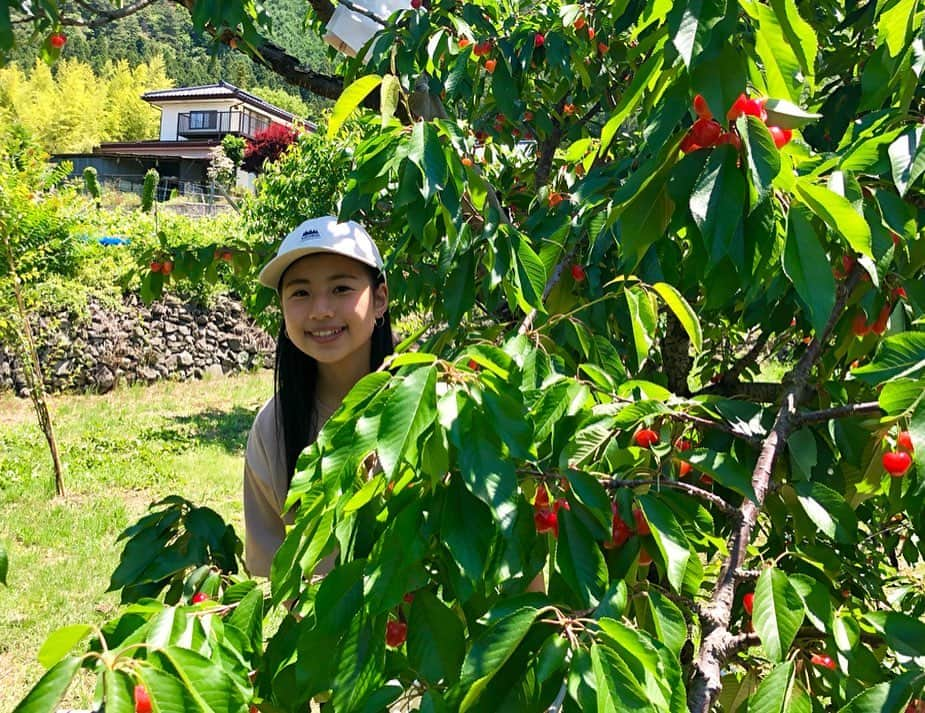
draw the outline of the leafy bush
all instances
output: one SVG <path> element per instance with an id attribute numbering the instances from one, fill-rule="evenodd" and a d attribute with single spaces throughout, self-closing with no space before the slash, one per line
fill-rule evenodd
<path id="1" fill-rule="evenodd" d="M 281 124 L 274 123 L 255 135 L 253 139 L 248 141 L 241 167 L 250 173 L 259 174 L 264 170 L 265 164 L 275 161 L 281 156 L 286 149 L 294 143 L 298 135 L 296 131 Z"/>
<path id="2" fill-rule="evenodd" d="M 156 169 L 152 168 L 145 173 L 141 194 L 141 205 L 140 207 L 142 212 L 150 212 L 154 204 L 156 197 L 156 191 L 159 181 L 159 174 Z"/>

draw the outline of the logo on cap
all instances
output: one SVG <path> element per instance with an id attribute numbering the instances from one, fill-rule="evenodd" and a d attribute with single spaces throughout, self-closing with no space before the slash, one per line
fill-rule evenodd
<path id="1" fill-rule="evenodd" d="M 302 232 L 301 236 L 300 241 L 305 242 L 305 241 L 319 239 L 321 236 L 320 232 L 316 229 L 312 228 L 306 230 Z"/>

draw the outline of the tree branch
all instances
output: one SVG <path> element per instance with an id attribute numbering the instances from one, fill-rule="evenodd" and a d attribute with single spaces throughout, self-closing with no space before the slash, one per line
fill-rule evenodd
<path id="1" fill-rule="evenodd" d="M 665 488 L 676 489 L 703 500 L 713 505 L 723 513 L 732 518 L 738 518 L 739 510 L 716 494 L 688 483 L 663 479 L 635 480 L 628 480 L 613 478 L 606 478 L 599 481 L 606 489 L 615 489 L 624 487 L 633 488 L 639 486 L 654 486 L 658 488 Z"/>
<path id="2" fill-rule="evenodd" d="M 847 418 L 864 415 L 874 415 L 879 414 L 882 410 L 878 402 L 861 402 L 863 403 L 848 404 L 821 410 L 803 412 L 795 414 L 795 422 L 800 424 L 824 422 L 831 420 L 842 418 Z"/>
<path id="3" fill-rule="evenodd" d="M 728 547 L 729 554 L 718 577 L 710 603 L 704 607 L 701 621 L 704 633 L 700 650 L 693 664 L 693 671 L 688 693 L 688 706 L 691 713 L 708 713 L 721 689 L 721 670 L 728 657 L 731 636 L 728 630 L 737 580 L 736 573 L 742 568 L 758 515 L 771 481 L 771 475 L 775 462 L 782 452 L 789 436 L 798 424 L 797 407 L 804 396 L 811 372 L 843 311 L 849 295 L 860 278 L 860 268 L 856 265 L 847 280 L 840 285 L 833 308 L 825 326 L 816 336 L 792 371 L 772 429 L 764 441 L 751 479 L 757 502 L 745 498 L 739 509 L 739 525 L 730 536 Z"/>

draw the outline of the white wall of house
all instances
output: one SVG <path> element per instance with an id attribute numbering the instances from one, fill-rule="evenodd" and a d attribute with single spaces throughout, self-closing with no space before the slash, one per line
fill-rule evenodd
<path id="1" fill-rule="evenodd" d="M 178 121 L 179 115 L 193 111 L 247 111 L 265 118 L 271 123 L 283 124 L 290 127 L 292 124 L 251 104 L 245 103 L 237 99 L 196 99 L 192 98 L 188 101 L 172 101 L 163 103 L 160 107 L 162 111 L 159 137 L 160 141 L 182 141 L 187 139 L 177 135 Z"/>

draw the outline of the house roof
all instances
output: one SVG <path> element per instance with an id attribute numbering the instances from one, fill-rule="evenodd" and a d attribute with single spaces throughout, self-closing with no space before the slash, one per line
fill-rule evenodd
<path id="1" fill-rule="evenodd" d="M 307 124 L 310 128 L 314 129 L 315 125 L 256 96 L 222 80 L 214 84 L 149 91 L 143 94 L 141 98 L 156 106 L 166 103 L 177 101 L 187 102 L 191 100 L 202 99 L 237 99 L 261 109 L 266 112 L 293 123 Z"/>

